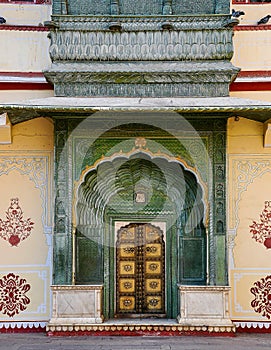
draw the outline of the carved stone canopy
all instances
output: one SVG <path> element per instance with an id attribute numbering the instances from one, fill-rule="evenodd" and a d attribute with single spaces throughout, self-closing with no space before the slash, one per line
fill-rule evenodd
<path id="1" fill-rule="evenodd" d="M 179 114 L 187 119 L 200 118 L 198 119 L 211 118 L 225 118 L 239 116 L 262 122 L 266 122 L 270 119 L 271 107 L 269 103 L 261 101 L 229 97 L 211 98 L 136 98 L 111 97 L 81 98 L 59 97 L 49 97 L 40 99 L 28 100 L 10 104 L 0 104 L 0 113 L 7 113 L 12 124 L 15 124 L 38 117 L 67 118 L 80 118 L 100 116 L 100 112 L 117 112 L 119 117 L 126 113 L 138 111 L 138 119 L 142 114 L 142 120 L 146 119 L 146 113 L 154 113 L 156 118 L 160 112 L 173 112 L 175 117 Z"/>
<path id="2" fill-rule="evenodd" d="M 54 85 L 56 96 L 86 97 L 95 96 L 116 96 L 131 97 L 225 96 L 229 96 L 229 85 L 240 70 L 232 66 L 230 62 L 233 53 L 232 36 L 232 26 L 239 20 L 232 21 L 228 0 L 63 0 L 54 0 L 52 20 L 46 23 L 50 28 L 50 54 L 52 66 L 45 74 L 48 81 Z"/>

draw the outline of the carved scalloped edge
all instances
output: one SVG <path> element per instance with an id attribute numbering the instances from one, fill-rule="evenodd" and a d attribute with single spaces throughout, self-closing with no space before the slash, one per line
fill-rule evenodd
<path id="1" fill-rule="evenodd" d="M 271 328 L 271 323 L 265 322 L 244 322 L 240 321 L 242 322 L 234 322 L 234 323 L 236 327 L 238 332 L 238 328 L 245 329 L 243 328 L 256 329 L 267 329 Z"/>
<path id="2" fill-rule="evenodd" d="M 226 334 L 231 333 L 235 333 L 235 325 L 231 326 L 192 326 L 170 325 L 147 325 L 142 324 L 130 325 L 125 324 L 121 325 L 120 324 L 106 325 L 75 325 L 77 324 L 69 325 L 53 325 L 47 324 L 46 330 L 50 335 L 54 335 L 60 332 L 87 332 L 91 333 L 95 332 L 97 333 L 101 332 L 116 333 L 120 332 L 123 333 L 127 332 L 128 333 L 132 332 L 135 333 L 149 333 L 164 332 L 173 333 L 176 335 L 181 335 L 187 333 L 195 332 L 206 333 L 215 333 L 213 334 L 224 333 Z"/>
<path id="3" fill-rule="evenodd" d="M 41 327 L 41 328 L 45 328 L 47 324 L 47 322 L 43 322 L 39 321 L 41 322 L 4 322 L 0 323 L 0 330 L 3 329 L 22 329 L 20 330 L 26 329 L 28 328 L 33 329 Z"/>

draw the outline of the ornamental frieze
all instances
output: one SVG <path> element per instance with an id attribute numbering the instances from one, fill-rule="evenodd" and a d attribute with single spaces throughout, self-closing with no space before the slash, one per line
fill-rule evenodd
<path id="1" fill-rule="evenodd" d="M 72 60 L 80 61 L 93 60 L 97 61 L 102 60 L 123 60 L 127 61 L 170 60 L 208 60 L 212 59 L 223 60 L 227 60 L 231 59 L 233 51 L 232 40 L 232 32 L 225 29 L 204 30 L 196 31 L 192 30 L 178 31 L 141 31 L 121 32 L 99 31 L 87 31 L 74 30 L 58 31 L 51 33 L 51 39 L 50 54 L 52 61 L 67 60 Z"/>

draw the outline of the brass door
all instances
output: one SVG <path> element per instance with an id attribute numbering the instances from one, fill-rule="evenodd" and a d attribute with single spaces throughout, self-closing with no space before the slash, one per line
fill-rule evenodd
<path id="1" fill-rule="evenodd" d="M 133 223 L 121 228 L 118 232 L 116 248 L 116 316 L 137 317 L 142 315 L 142 317 L 153 316 L 161 317 L 165 316 L 165 256 L 165 247 L 162 230 L 159 228 L 147 223 Z"/>

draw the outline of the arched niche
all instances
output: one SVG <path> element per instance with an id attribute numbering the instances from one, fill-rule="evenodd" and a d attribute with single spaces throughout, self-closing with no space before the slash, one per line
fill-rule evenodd
<path id="1" fill-rule="evenodd" d="M 115 221 L 144 222 L 165 222 L 167 281 L 166 285 L 168 298 L 167 317 L 175 317 L 171 300 L 177 302 L 177 284 L 206 284 L 207 274 L 207 242 L 205 225 L 207 208 L 204 202 L 204 191 L 195 174 L 178 161 L 164 157 L 152 155 L 139 151 L 129 155 L 122 155 L 101 161 L 84 173 L 77 188 L 74 209 L 76 232 L 74 256 L 75 276 L 75 284 L 88 284 L 103 283 L 105 289 L 104 296 L 106 305 L 114 305 L 114 287 L 115 265 L 114 257 L 115 231 Z M 112 317 L 115 311 L 108 306 L 109 310 L 105 312 L 106 317 Z"/>

